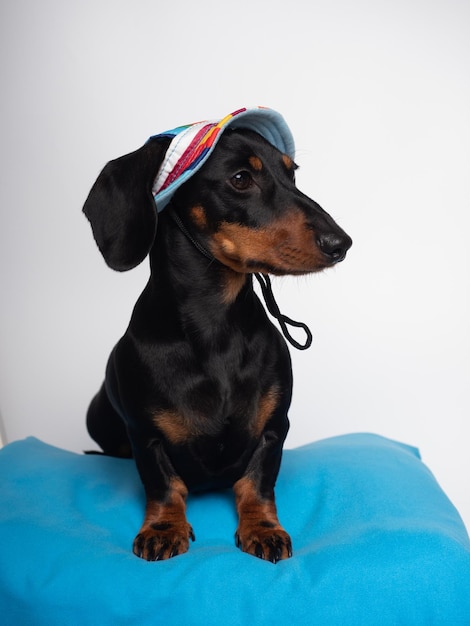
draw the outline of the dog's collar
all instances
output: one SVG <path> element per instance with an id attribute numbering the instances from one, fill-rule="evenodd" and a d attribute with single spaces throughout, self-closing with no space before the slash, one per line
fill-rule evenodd
<path id="1" fill-rule="evenodd" d="M 296 321 L 282 314 L 278 306 L 273 293 L 271 281 L 269 275 L 258 273 L 253 273 L 260 285 L 266 306 L 270 314 L 277 319 L 285 338 L 291 345 L 300 350 L 308 349 L 311 345 L 312 341 L 312 333 L 306 324 L 301 322 Z M 196 248 L 198 251 L 212 262 L 220 263 L 190 232 L 183 223 L 173 206 L 168 211 L 170 216 L 181 231 Z M 288 326 L 291 326 L 303 329 L 306 335 L 306 339 L 303 345 L 293 338 L 289 331 Z"/>
<path id="2" fill-rule="evenodd" d="M 241 108 L 217 121 L 204 121 L 178 127 L 164 132 L 152 137 L 170 137 L 171 141 L 153 184 L 152 191 L 158 212 L 163 210 L 177 189 L 193 175 L 204 163 L 210 155 L 222 133 L 227 127 L 248 129 L 258 133 L 282 152 L 293 158 L 295 149 L 293 137 L 283 117 L 277 112 L 271 109 L 263 107 Z"/>

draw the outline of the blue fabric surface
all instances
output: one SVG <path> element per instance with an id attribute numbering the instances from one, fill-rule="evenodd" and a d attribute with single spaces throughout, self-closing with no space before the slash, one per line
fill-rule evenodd
<path id="1" fill-rule="evenodd" d="M 251 624 L 339 625 L 470 624 L 470 543 L 461 519 L 414 448 L 373 435 L 357 434 L 329 439 L 285 452 L 276 492 L 280 519 L 293 538 L 294 558 L 272 565 L 236 550 L 233 536 L 237 523 L 230 491 L 189 497 L 187 515 L 198 539 L 186 554 L 165 562 L 149 563 L 132 555 L 132 540 L 142 521 L 144 503 L 141 485 L 132 461 L 81 455 L 55 448 L 32 438 L 10 444 L 0 452 L 0 622 L 6 625 L 87 625 L 184 625 L 225 626 Z"/>

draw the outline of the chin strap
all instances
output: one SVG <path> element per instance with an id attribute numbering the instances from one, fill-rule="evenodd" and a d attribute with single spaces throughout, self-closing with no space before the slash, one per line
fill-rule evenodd
<path id="1" fill-rule="evenodd" d="M 308 349 L 312 343 L 312 333 L 306 324 L 301 322 L 296 321 L 282 314 L 275 299 L 272 289 L 271 281 L 269 275 L 254 273 L 254 275 L 260 284 L 263 296 L 267 309 L 272 316 L 277 319 L 285 339 L 294 347 L 300 350 Z M 168 207 L 168 212 L 177 226 L 188 239 L 198 250 L 202 254 L 211 261 L 217 261 L 213 255 L 208 251 L 192 236 L 179 217 L 173 207 Z M 304 344 L 297 342 L 290 333 L 287 327 L 288 325 L 293 327 L 302 328 L 306 335 L 306 340 Z"/>
<path id="2" fill-rule="evenodd" d="M 282 314 L 275 299 L 272 289 L 271 281 L 269 275 L 265 275 L 258 273 L 254 273 L 255 276 L 261 287 L 266 306 L 270 314 L 277 319 L 281 328 L 283 334 L 287 341 L 296 348 L 300 350 L 308 349 L 311 345 L 312 341 L 312 333 L 306 324 L 301 322 L 296 321 Z M 306 336 L 306 340 L 304 344 L 299 343 L 293 338 L 288 329 L 287 325 L 304 329 Z"/>

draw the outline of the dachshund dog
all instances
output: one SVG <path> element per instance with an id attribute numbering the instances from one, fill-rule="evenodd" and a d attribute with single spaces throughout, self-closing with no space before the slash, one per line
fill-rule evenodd
<path id="1" fill-rule="evenodd" d="M 253 275 L 301 275 L 322 270 L 342 261 L 353 241 L 320 206 L 295 187 L 295 162 L 253 130 L 227 129 L 202 167 L 176 191 L 169 205 L 158 216 L 150 189 L 170 141 L 167 137 L 155 136 L 138 150 L 107 164 L 94 184 L 83 209 L 91 224 L 96 242 L 109 266 L 120 271 L 131 269 L 150 255 L 150 279 L 136 304 L 128 328 L 110 355 L 104 384 L 91 403 L 87 417 L 88 432 L 108 456 L 134 457 L 146 494 L 145 520 L 133 543 L 134 554 L 149 561 L 171 558 L 187 551 L 195 535 L 185 516 L 187 492 L 233 487 L 239 521 L 235 542 L 243 551 L 275 563 L 292 555 L 291 539 L 278 520 L 274 489 L 289 423 L 287 415 L 291 399 L 292 383 L 291 360 L 285 341 L 268 316 L 253 288 Z"/>

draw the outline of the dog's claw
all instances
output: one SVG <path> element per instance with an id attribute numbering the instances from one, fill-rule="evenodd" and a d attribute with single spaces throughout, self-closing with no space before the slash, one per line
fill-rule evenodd
<path id="1" fill-rule="evenodd" d="M 270 561 L 274 563 L 277 563 L 280 559 L 281 561 L 282 553 L 282 548 L 278 546 L 277 545 L 270 553 Z"/>
<path id="2" fill-rule="evenodd" d="M 171 551 L 169 555 L 169 558 L 172 558 L 178 555 L 179 553 L 178 547 L 175 545 Z"/>
<path id="3" fill-rule="evenodd" d="M 262 547 L 260 543 L 257 543 L 255 546 L 254 552 L 256 557 L 257 557 L 264 560 L 265 558 L 264 552 Z"/>

